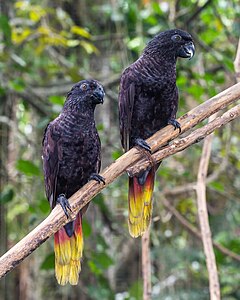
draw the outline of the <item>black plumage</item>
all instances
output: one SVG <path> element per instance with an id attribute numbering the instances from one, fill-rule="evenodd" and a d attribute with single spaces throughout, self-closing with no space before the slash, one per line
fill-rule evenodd
<path id="1" fill-rule="evenodd" d="M 43 142 L 43 165 L 46 195 L 50 203 L 51 208 L 54 208 L 57 202 L 61 204 L 66 214 L 69 207 L 67 199 L 91 179 L 103 180 L 97 173 L 99 172 L 101 163 L 100 155 L 101 149 L 100 141 L 95 124 L 94 117 L 94 111 L 96 104 L 103 103 L 104 93 L 103 87 L 96 80 L 83 80 L 73 86 L 71 90 L 68 94 L 62 111 L 60 115 L 48 125 L 45 131 Z M 82 214 L 86 209 L 85 207 L 79 214 L 80 221 L 70 222 L 65 226 L 66 235 L 63 239 L 67 241 L 75 237 L 77 228 L 75 223 L 81 223 Z M 65 284 L 65 275 L 56 275 L 60 284 Z M 62 273 L 66 274 L 65 269 Z M 71 261 L 71 252 L 69 255 Z"/>
<path id="2" fill-rule="evenodd" d="M 178 107 L 178 90 L 176 84 L 176 62 L 178 57 L 189 58 L 193 56 L 195 51 L 191 35 L 184 31 L 177 29 L 162 32 L 154 37 L 147 45 L 139 59 L 125 69 L 121 77 L 119 96 L 119 108 L 120 130 L 122 146 L 126 151 L 136 145 L 141 146 L 147 150 L 151 149 L 144 140 L 148 138 L 157 131 L 168 124 L 172 124 L 176 128 L 180 129 L 180 125 L 176 120 L 176 115 Z M 130 191 L 134 200 L 130 200 L 129 209 L 131 215 L 131 202 L 142 201 L 144 206 L 144 200 L 137 200 L 136 195 L 143 187 L 149 173 L 152 177 L 149 182 L 154 180 L 154 172 L 150 172 L 150 170 L 146 170 L 145 174 L 140 174 L 136 183 L 140 185 L 134 192 L 134 188 Z M 140 213 L 138 208 L 136 213 L 138 214 L 129 221 L 130 227 L 132 221 L 134 222 L 142 218 L 143 211 Z M 141 229 L 136 229 L 136 236 L 141 234 L 145 231 L 146 226 Z M 151 204 L 150 201 L 145 201 L 150 208 Z M 133 184 L 130 178 L 130 189 Z M 149 185 L 153 188 L 153 183 Z M 149 223 L 149 219 L 146 223 Z"/>

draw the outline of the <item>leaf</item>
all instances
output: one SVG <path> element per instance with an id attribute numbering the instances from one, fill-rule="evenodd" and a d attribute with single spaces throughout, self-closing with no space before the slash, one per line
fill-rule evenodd
<path id="1" fill-rule="evenodd" d="M 113 160 L 117 160 L 122 154 L 122 151 L 118 150 L 116 150 L 112 152 L 112 156 Z"/>
<path id="2" fill-rule="evenodd" d="M 85 50 L 88 54 L 97 53 L 99 53 L 98 49 L 91 43 L 84 41 L 80 41 L 79 43 Z"/>
<path id="3" fill-rule="evenodd" d="M 11 56 L 11 57 L 16 63 L 22 67 L 26 67 L 27 64 L 26 64 L 25 60 L 24 60 L 19 56 L 13 53 Z"/>
<path id="4" fill-rule="evenodd" d="M 18 44 L 20 44 L 26 40 L 32 33 L 32 31 L 31 30 L 27 28 L 28 29 L 17 29 L 13 28 L 12 35 L 12 39 L 13 43 Z"/>
<path id="5" fill-rule="evenodd" d="M 85 238 L 89 237 L 91 235 L 92 231 L 91 225 L 84 219 L 83 218 L 82 223 L 83 234 Z"/>
<path id="6" fill-rule="evenodd" d="M 130 296 L 130 299 L 132 299 L 132 298 L 137 300 L 138 299 L 142 299 L 143 291 L 143 284 L 141 280 L 139 280 L 134 283 L 133 284 L 130 288 L 129 292 Z"/>
<path id="7" fill-rule="evenodd" d="M 4 35 L 4 40 L 7 46 L 8 44 L 8 47 L 11 43 L 11 28 L 7 17 L 3 15 L 1 15 L 0 18 L 0 28 Z"/>
<path id="8" fill-rule="evenodd" d="M 53 96 L 49 96 L 49 100 L 51 103 L 56 104 L 63 105 L 65 101 L 65 97 L 57 95 L 51 95 Z"/>
<path id="9" fill-rule="evenodd" d="M 75 25 L 71 27 L 71 32 L 81 36 L 90 39 L 88 38 L 92 38 L 91 37 L 90 33 L 81 27 Z"/>
<path id="10" fill-rule="evenodd" d="M 52 253 L 45 258 L 40 267 L 40 269 L 45 270 L 47 270 L 54 269 L 55 263 L 55 257 L 54 252 Z"/>
<path id="11" fill-rule="evenodd" d="M 50 209 L 49 204 L 46 198 L 41 198 L 43 199 L 39 200 L 39 204 L 38 206 L 42 213 L 46 214 L 50 212 L 49 211 Z"/>
<path id="12" fill-rule="evenodd" d="M 92 264 L 99 269 L 106 269 L 114 263 L 113 259 L 105 252 L 98 252 L 93 254 L 93 259 L 91 260 L 95 263 Z"/>
<path id="13" fill-rule="evenodd" d="M 22 173 L 28 176 L 39 176 L 40 174 L 39 166 L 38 168 L 35 164 L 28 160 L 24 160 L 20 159 L 19 161 L 18 159 L 16 166 L 17 170 L 18 170 Z"/>
<path id="14" fill-rule="evenodd" d="M 14 191 L 12 187 L 5 187 L 1 193 L 0 194 L 0 202 L 1 204 L 5 204 L 13 200 L 14 196 Z"/>
<path id="15" fill-rule="evenodd" d="M 209 182 L 209 186 L 215 190 L 221 192 L 225 191 L 224 190 L 224 187 L 222 183 L 220 182 L 215 181 L 210 183 Z"/>
<path id="16" fill-rule="evenodd" d="M 97 274 L 95 275 L 100 275 L 102 273 L 98 266 L 96 265 L 94 261 L 90 260 L 89 259 L 88 264 L 90 269 L 92 273 Z"/>
<path id="17" fill-rule="evenodd" d="M 19 92 L 24 91 L 25 87 L 25 82 L 20 78 L 18 77 L 10 81 L 9 82 L 9 86 L 15 91 Z"/>
<path id="18" fill-rule="evenodd" d="M 75 47 L 79 45 L 80 43 L 80 41 L 78 40 L 71 40 L 73 39 L 67 41 L 67 46 L 70 47 Z"/>

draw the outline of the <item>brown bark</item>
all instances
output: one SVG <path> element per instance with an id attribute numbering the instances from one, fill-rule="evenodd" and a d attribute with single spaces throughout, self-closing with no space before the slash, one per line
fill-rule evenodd
<path id="1" fill-rule="evenodd" d="M 239 38 L 237 50 L 236 55 L 234 62 L 234 66 L 236 77 L 236 81 L 239 82 L 240 82 L 240 38 Z"/>
<path id="2" fill-rule="evenodd" d="M 152 162 L 147 157 L 143 157 L 136 165 L 132 166 L 127 170 L 129 174 L 133 175 L 139 173 L 140 171 L 145 169 L 153 163 L 157 163 L 163 159 L 172 155 L 185 149 L 191 145 L 200 141 L 208 135 L 218 128 L 225 125 L 234 119 L 239 117 L 240 111 L 240 105 L 237 105 L 231 109 L 211 122 L 201 128 L 196 130 L 187 136 L 181 139 L 172 142 L 171 145 L 165 147 L 161 150 L 158 151 L 152 155 Z M 192 184 L 185 186 L 184 190 L 192 190 Z"/>
<path id="3" fill-rule="evenodd" d="M 63 210 L 57 205 L 46 219 L 12 248 L 0 258 L 0 278 L 2 277 L 15 267 L 24 259 L 47 239 L 57 231 L 65 224 L 69 221 L 64 214 Z M 105 186 L 92 181 L 87 184 L 72 196 L 69 200 L 72 209 L 71 218 L 74 218 L 79 210 L 83 207 L 104 188 L 112 182 L 119 176 L 124 173 L 129 166 L 137 163 L 144 155 L 143 151 L 139 151 L 135 148 L 132 148 L 131 150 L 124 154 L 100 174 L 105 178 L 106 184 Z M 236 84 L 214 97 L 190 111 L 178 120 L 182 127 L 183 133 L 214 113 L 240 98 L 240 84 Z M 147 140 L 154 152 L 172 139 L 180 135 L 178 130 L 173 130 L 172 126 L 167 126 L 158 132 L 153 136 Z M 230 111 L 228 121 L 229 121 L 239 116 L 240 109 L 237 105 L 231 113 Z M 178 150 L 178 146 L 176 145 L 175 154 Z"/>
<path id="4" fill-rule="evenodd" d="M 202 153 L 199 166 L 198 177 L 196 189 L 197 196 L 198 212 L 199 219 L 202 239 L 208 272 L 209 280 L 209 284 L 210 300 L 220 300 L 220 288 L 217 268 L 215 256 L 212 243 L 211 230 L 209 223 L 207 206 L 206 199 L 206 181 L 211 152 L 211 148 L 212 144 L 213 134 L 207 136 L 204 142 Z"/>
<path id="5" fill-rule="evenodd" d="M 143 300 L 150 300 L 151 298 L 151 268 L 150 249 L 150 228 L 148 228 L 148 229 L 143 235 L 141 240 L 142 242 L 142 268 L 143 286 Z"/>

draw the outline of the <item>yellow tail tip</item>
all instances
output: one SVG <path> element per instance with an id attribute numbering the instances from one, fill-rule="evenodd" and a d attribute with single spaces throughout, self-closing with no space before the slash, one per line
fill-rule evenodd
<path id="1" fill-rule="evenodd" d="M 79 214 L 75 222 L 74 233 L 71 237 L 67 235 L 64 228 L 61 228 L 54 236 L 55 265 L 55 274 L 58 284 L 62 285 L 66 285 L 68 282 L 72 285 L 78 285 L 79 274 L 81 270 L 81 263 L 80 261 L 82 256 L 83 248 L 83 239 L 81 223 L 81 215 Z"/>
<path id="2" fill-rule="evenodd" d="M 148 173 L 144 184 L 139 184 L 137 177 L 129 178 L 129 213 L 128 222 L 129 232 L 132 237 L 136 238 L 143 235 L 150 225 L 151 221 L 152 211 L 152 197 L 154 185 L 154 181 L 155 173 L 154 169 L 151 169 Z"/>
<path id="3" fill-rule="evenodd" d="M 131 223 L 130 218 L 128 221 L 129 234 L 134 238 L 136 238 L 142 236 L 146 231 L 149 228 L 151 221 L 150 219 L 143 219 L 138 223 L 134 223 L 136 224 Z"/>

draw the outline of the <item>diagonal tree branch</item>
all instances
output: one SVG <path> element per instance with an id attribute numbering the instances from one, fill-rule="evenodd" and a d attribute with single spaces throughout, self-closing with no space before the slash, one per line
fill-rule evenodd
<path id="1" fill-rule="evenodd" d="M 234 119 L 239 117 L 240 111 L 240 104 L 234 107 L 226 112 L 221 116 L 218 117 L 206 125 L 201 128 L 196 130 L 187 136 L 172 142 L 171 145 L 167 146 L 160 150 L 159 150 L 152 155 L 152 162 L 147 157 L 143 157 L 137 164 L 132 166 L 128 168 L 128 174 L 132 175 L 140 173 L 141 171 L 145 169 L 153 163 L 151 162 L 157 163 L 163 159 L 168 157 L 172 155 L 185 149 L 191 145 L 200 141 L 210 134 L 215 130 L 220 127 L 225 125 Z M 186 191 L 193 189 L 193 184 L 188 184 L 185 188 Z"/>
<path id="2" fill-rule="evenodd" d="M 24 259 L 52 235 L 56 232 L 65 224 L 69 221 L 64 214 L 63 210 L 57 205 L 46 219 L 6 253 L 0 258 L 0 279 L 19 264 Z M 101 184 L 91 181 L 74 194 L 69 200 L 72 210 L 70 218 L 74 219 L 79 210 L 85 206 L 95 196 L 104 188 L 125 172 L 129 167 L 135 164 L 145 156 L 144 152 L 134 148 L 133 148 L 124 154 L 112 164 L 104 170 L 101 174 L 105 179 L 106 185 Z M 179 120 L 183 133 L 216 112 L 224 108 L 228 105 L 240 99 L 240 83 L 238 83 L 193 109 L 183 116 Z M 164 146 L 168 142 L 179 135 L 179 130 L 173 130 L 172 126 L 167 126 L 148 139 L 147 142 L 151 145 L 152 152 L 156 152 L 159 148 Z M 233 108 L 236 110 L 229 113 L 229 122 L 240 115 L 240 108 L 239 105 Z M 180 146 L 176 146 L 175 152 L 171 153 L 173 154 L 179 151 Z M 166 153 L 166 158 L 168 153 Z"/>

